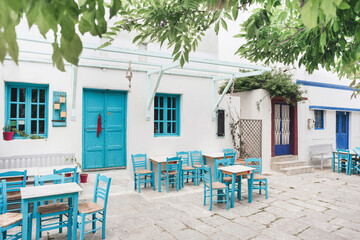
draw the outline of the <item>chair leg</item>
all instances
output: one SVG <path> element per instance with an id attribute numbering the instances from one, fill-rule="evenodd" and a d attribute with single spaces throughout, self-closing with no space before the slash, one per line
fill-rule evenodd
<path id="1" fill-rule="evenodd" d="M 152 184 L 154 192 L 155 190 L 155 177 L 153 176 L 155 176 L 153 172 L 152 174 Z"/>
<path id="2" fill-rule="evenodd" d="M 204 207 L 206 204 L 206 190 L 204 186 Z"/>
<path id="3" fill-rule="evenodd" d="M 265 191 L 266 195 L 266 199 L 268 199 L 268 188 L 267 179 L 265 179 L 265 189 L 266 193 Z"/>
<path id="4" fill-rule="evenodd" d="M 169 192 L 169 176 L 167 176 L 166 179 L 167 192 Z"/>
<path id="5" fill-rule="evenodd" d="M 0 240 L 2 240 L 6 239 L 7 232 L 5 231 L 1 233 L 3 234 L 0 235 Z"/>
<path id="6" fill-rule="evenodd" d="M 138 174 L 138 192 L 140 193 L 141 192 L 140 187 L 141 189 L 140 184 L 140 174 Z"/>
<path id="7" fill-rule="evenodd" d="M 31 237 L 32 231 L 31 232 L 32 226 L 32 215 L 30 212 L 28 215 L 29 222 L 28 223 L 28 230 L 29 228 L 28 235 L 28 239 L 31 239 L 32 235 Z"/>
<path id="8" fill-rule="evenodd" d="M 136 191 L 137 187 L 137 178 L 135 174 L 134 175 L 134 188 Z"/>
<path id="9" fill-rule="evenodd" d="M 212 211 L 212 203 L 213 195 L 213 191 L 214 190 L 210 189 L 210 199 L 209 210 Z"/>
<path id="10" fill-rule="evenodd" d="M 83 213 L 80 214 L 81 218 L 81 222 L 79 227 L 80 229 L 80 235 L 79 239 L 82 240 L 84 239 L 85 229 L 85 214 Z"/>
<path id="11" fill-rule="evenodd" d="M 63 220 L 63 215 L 61 215 L 63 214 L 59 215 L 59 225 Z M 62 228 L 63 227 L 59 228 L 59 233 L 62 233 Z"/>
<path id="12" fill-rule="evenodd" d="M 72 213 L 73 211 L 71 206 L 70 208 L 68 217 L 67 230 L 67 240 L 71 240 L 72 226 L 73 222 L 72 224 L 73 216 L 72 218 Z"/>
<path id="13" fill-rule="evenodd" d="M 261 196 L 261 181 L 259 181 L 259 193 Z"/>
<path id="14" fill-rule="evenodd" d="M 41 231 L 40 233 L 41 229 L 41 224 L 40 222 L 41 220 L 39 216 L 41 214 L 37 213 L 36 216 L 37 214 L 36 219 L 36 240 L 40 240 L 39 239 L 41 236 Z"/>
<path id="15" fill-rule="evenodd" d="M 229 188 L 227 187 L 225 191 L 226 193 L 226 205 L 228 211 L 229 209 Z"/>
<path id="16" fill-rule="evenodd" d="M 103 216 L 102 229 L 102 239 L 105 239 L 106 223 L 106 215 L 105 212 Z"/>

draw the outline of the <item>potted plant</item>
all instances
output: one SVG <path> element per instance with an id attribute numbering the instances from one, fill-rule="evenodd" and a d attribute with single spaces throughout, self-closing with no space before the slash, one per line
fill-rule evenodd
<path id="1" fill-rule="evenodd" d="M 7 141 L 12 140 L 13 138 L 14 132 L 11 128 L 9 124 L 7 124 L 3 129 L 3 139 Z"/>
<path id="2" fill-rule="evenodd" d="M 81 173 L 79 175 L 80 179 L 80 183 L 87 183 L 88 173 L 84 173 L 82 167 L 81 163 L 77 161 L 76 157 L 74 160 L 74 162 L 78 167 L 81 171 Z"/>

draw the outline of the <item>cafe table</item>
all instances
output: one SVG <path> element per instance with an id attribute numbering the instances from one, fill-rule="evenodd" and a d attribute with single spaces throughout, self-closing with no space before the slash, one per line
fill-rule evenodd
<path id="1" fill-rule="evenodd" d="M 210 159 L 214 161 L 215 164 L 215 161 L 219 159 L 223 159 L 224 157 L 224 153 L 222 152 L 210 152 L 208 153 L 204 153 L 202 154 L 203 156 L 204 161 L 203 161 L 206 166 L 206 159 Z M 218 181 L 216 174 L 214 176 L 214 180 L 217 181 Z M 218 172 L 216 170 L 216 168 L 214 172 Z M 214 167 L 216 167 L 215 165 L 214 163 Z M 230 159 L 230 156 L 229 157 Z"/>
<path id="2" fill-rule="evenodd" d="M 27 170 L 27 177 L 41 176 L 51 174 L 53 174 L 53 169 L 73 168 L 76 166 L 75 164 L 72 164 L 68 165 L 63 165 L 47 167 L 34 167 L 18 168 L 14 168 L 0 169 L 0 173 L 2 173 L 12 171 L 23 171 Z M 77 171 L 79 173 L 82 171 L 78 168 Z"/>
<path id="3" fill-rule="evenodd" d="M 333 151 L 332 168 L 333 172 L 335 172 L 335 161 L 337 164 L 337 159 L 336 161 L 337 155 L 337 151 Z M 350 154 L 352 159 L 352 161 L 357 161 L 355 160 L 359 158 L 359 156 L 353 151 L 355 150 L 350 150 Z"/>
<path id="4" fill-rule="evenodd" d="M 28 236 L 27 232 L 30 231 L 28 223 L 29 223 L 28 217 L 29 213 L 29 207 L 30 203 L 34 203 L 42 201 L 48 201 L 58 199 L 68 198 L 72 200 L 73 208 L 72 236 L 72 240 L 77 240 L 77 223 L 73 221 L 77 221 L 78 203 L 78 194 L 83 190 L 77 183 L 71 182 L 72 183 L 55 184 L 39 186 L 35 186 L 20 188 L 21 193 L 22 209 L 23 216 L 22 223 L 22 234 L 23 232 L 22 240 L 28 240 Z"/>
<path id="5" fill-rule="evenodd" d="M 161 192 L 161 165 L 166 165 L 167 158 L 175 157 L 173 156 L 151 156 L 150 158 L 149 156 L 150 162 L 150 170 L 153 171 L 153 163 L 158 165 L 158 192 Z"/>
<path id="6" fill-rule="evenodd" d="M 236 177 L 245 174 L 250 174 L 250 178 L 246 179 L 248 180 L 248 202 L 251 203 L 252 201 L 253 181 L 255 168 L 239 165 L 234 165 L 230 166 L 220 167 L 219 170 L 222 171 L 222 174 L 226 174 L 232 176 L 231 196 L 231 206 L 229 207 L 233 208 L 234 206 L 235 186 Z M 241 181 L 238 183 L 241 184 Z"/>

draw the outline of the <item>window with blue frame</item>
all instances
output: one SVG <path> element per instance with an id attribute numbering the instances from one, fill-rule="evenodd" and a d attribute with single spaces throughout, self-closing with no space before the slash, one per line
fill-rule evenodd
<path id="1" fill-rule="evenodd" d="M 315 130 L 319 130 L 324 129 L 324 111 L 322 110 L 314 110 L 315 118 Z"/>
<path id="2" fill-rule="evenodd" d="M 154 136 L 180 136 L 180 95 L 166 94 L 156 94 L 154 101 Z"/>
<path id="3" fill-rule="evenodd" d="M 6 89 L 5 100 L 6 104 L 5 113 L 5 125 L 9 124 L 11 128 L 15 128 L 19 131 L 22 131 L 28 135 L 35 135 L 45 137 L 47 136 L 48 108 L 48 85 L 11 83 L 6 83 Z M 22 138 L 19 134 L 13 138 Z"/>

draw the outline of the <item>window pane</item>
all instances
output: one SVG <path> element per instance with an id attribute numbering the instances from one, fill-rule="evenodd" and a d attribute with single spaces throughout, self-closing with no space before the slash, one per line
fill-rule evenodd
<path id="1" fill-rule="evenodd" d="M 167 133 L 172 133 L 171 130 L 171 124 L 169 121 L 167 124 Z"/>
<path id="2" fill-rule="evenodd" d="M 154 125 L 154 133 L 158 133 L 158 122 L 155 122 Z"/>
<path id="3" fill-rule="evenodd" d="M 170 108 L 171 108 L 171 102 L 172 98 L 170 97 L 168 97 L 167 100 L 167 107 Z"/>
<path id="4" fill-rule="evenodd" d="M 167 120 L 171 120 L 171 110 L 167 110 Z"/>
<path id="5" fill-rule="evenodd" d="M 159 116 L 158 115 L 158 109 L 155 109 L 154 112 L 154 120 L 158 120 Z"/>
<path id="6" fill-rule="evenodd" d="M 158 97 L 156 95 L 154 101 L 154 106 L 157 107 L 158 107 Z"/>
<path id="7" fill-rule="evenodd" d="M 41 120 L 40 122 L 39 120 L 39 134 L 44 134 L 45 130 L 44 132 L 45 128 L 45 121 Z"/>
<path id="8" fill-rule="evenodd" d="M 17 121 L 15 120 L 11 120 L 10 123 L 11 129 L 14 128 L 18 127 L 17 126 Z"/>
<path id="9" fill-rule="evenodd" d="M 10 117 L 12 118 L 16 118 L 17 116 L 17 104 L 11 104 L 11 108 Z"/>
<path id="10" fill-rule="evenodd" d="M 176 98 L 173 98 L 172 104 L 173 102 L 172 107 L 172 108 L 176 108 Z"/>
<path id="11" fill-rule="evenodd" d="M 159 134 L 160 133 L 164 133 L 163 130 L 163 122 L 160 122 Z"/>
<path id="12" fill-rule="evenodd" d="M 19 89 L 15 88 L 11 88 L 11 101 L 16 102 L 17 100 L 17 90 Z"/>
<path id="13" fill-rule="evenodd" d="M 19 121 L 18 130 L 20 131 L 24 131 L 25 129 L 25 121 Z"/>
<path id="14" fill-rule="evenodd" d="M 36 120 L 32 120 L 31 123 L 31 134 L 37 134 L 37 121 Z"/>
<path id="15" fill-rule="evenodd" d="M 34 103 L 38 102 L 38 97 L 37 99 L 38 93 L 37 95 L 38 91 L 37 89 L 32 89 L 32 97 L 31 98 L 33 103 Z"/>
<path id="16" fill-rule="evenodd" d="M 173 122 L 172 127 L 172 131 L 173 133 L 177 133 L 176 130 L 176 122 Z"/>
<path id="17" fill-rule="evenodd" d="M 162 97 L 159 98 L 160 103 L 160 107 L 163 108 L 164 106 L 164 98 Z"/>
<path id="18" fill-rule="evenodd" d="M 25 118 L 25 104 L 19 104 L 19 118 Z"/>
<path id="19" fill-rule="evenodd" d="M 31 105 L 31 118 L 37 118 L 37 105 Z"/>
<path id="20" fill-rule="evenodd" d="M 39 118 L 45 118 L 45 105 L 39 105 Z"/>
<path id="21" fill-rule="evenodd" d="M 40 93 L 40 103 L 45 103 L 45 90 L 43 89 L 39 91 Z"/>
<path id="22" fill-rule="evenodd" d="M 176 120 L 176 110 L 172 110 L 172 115 L 173 113 L 172 118 L 174 120 Z"/>
<path id="23" fill-rule="evenodd" d="M 26 89 L 24 88 L 20 88 L 20 97 L 19 101 L 21 102 L 25 102 L 25 93 Z"/>
<path id="24" fill-rule="evenodd" d="M 163 111 L 163 109 L 160 109 L 160 118 L 158 119 L 163 120 L 164 120 Z"/>

